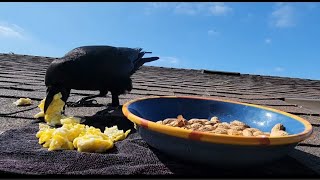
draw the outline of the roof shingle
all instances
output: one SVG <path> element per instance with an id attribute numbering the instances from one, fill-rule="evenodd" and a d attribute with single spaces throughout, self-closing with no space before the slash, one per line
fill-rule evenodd
<path id="1" fill-rule="evenodd" d="M 132 76 L 134 88 L 129 94 L 119 96 L 121 104 L 131 99 L 138 98 L 149 95 L 178 95 L 201 96 L 238 101 L 248 103 L 252 103 L 269 107 L 295 114 L 309 121 L 314 127 L 314 135 L 309 139 L 303 142 L 290 156 L 298 160 L 308 167 L 320 174 L 320 159 L 319 149 L 320 145 L 319 136 L 320 114 L 295 104 L 291 104 L 284 101 L 285 98 L 292 97 L 299 98 L 320 99 L 320 81 L 304 79 L 266 76 L 243 74 L 231 74 L 218 72 L 204 73 L 200 70 L 167 68 L 147 66 L 144 66 Z M 9 54 L 0 54 L 0 132 L 21 127 L 32 122 L 33 115 L 39 112 L 37 108 L 31 109 L 28 107 L 16 107 L 12 103 L 21 97 L 28 97 L 34 100 L 34 104 L 38 104 L 45 96 L 44 78 L 46 67 L 56 58 Z M 103 110 L 103 107 L 88 107 L 84 108 L 67 108 L 65 113 L 80 116 L 92 116 L 98 111 Z M 84 96 L 97 93 L 90 91 L 86 91 L 72 90 L 69 101 L 75 101 Z M 110 98 L 95 98 L 99 103 L 106 104 L 111 102 Z"/>

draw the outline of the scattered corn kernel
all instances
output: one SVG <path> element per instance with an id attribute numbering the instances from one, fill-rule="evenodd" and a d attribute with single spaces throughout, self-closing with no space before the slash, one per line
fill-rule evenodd
<path id="1" fill-rule="evenodd" d="M 115 141 L 119 141 L 125 139 L 127 137 L 131 130 L 130 129 L 125 132 L 123 130 L 119 130 L 117 126 L 115 126 L 108 128 L 106 126 L 104 133 L 105 134 L 111 139 L 115 142 Z"/>
<path id="2" fill-rule="evenodd" d="M 16 101 L 12 103 L 16 105 L 16 106 L 20 106 L 31 105 L 32 103 L 31 99 L 29 98 L 21 98 Z"/>
<path id="3" fill-rule="evenodd" d="M 66 149 L 73 150 L 74 148 L 73 144 L 66 137 L 58 134 L 57 134 L 53 135 L 53 136 L 48 149 L 49 151 L 58 150 L 62 150 Z"/>
<path id="4" fill-rule="evenodd" d="M 45 122 L 48 122 L 46 123 L 53 126 L 57 125 L 61 125 L 60 119 L 67 118 L 61 114 L 62 111 L 65 104 L 66 103 L 61 100 L 62 95 L 59 91 L 59 93 L 55 94 L 52 101 L 49 106 L 46 113 L 44 113 L 44 105 L 45 99 L 42 100 L 38 106 L 40 108 L 40 112 L 33 116 L 36 118 L 44 117 Z"/>
<path id="5" fill-rule="evenodd" d="M 39 124 L 39 130 L 36 135 L 37 138 L 39 138 L 39 144 L 41 144 L 50 151 L 57 150 L 64 150 L 62 149 L 72 150 L 75 148 L 81 152 L 104 152 L 114 146 L 114 142 L 122 140 L 126 138 L 130 132 L 128 129 L 125 133 L 123 130 L 119 130 L 117 126 L 114 126 L 110 128 L 106 127 L 103 134 L 100 129 L 94 127 L 81 124 L 79 118 L 63 116 L 61 113 L 65 104 L 66 103 L 61 100 L 62 94 L 58 93 L 54 95 L 53 100 L 50 104 L 48 108 L 46 113 L 44 113 L 44 107 L 45 99 L 42 100 L 38 106 L 41 111 L 34 116 L 35 118 L 44 117 L 46 124 Z M 58 125 L 63 125 L 59 128 L 51 128 L 49 125 L 53 126 Z"/>
<path id="6" fill-rule="evenodd" d="M 35 115 L 34 114 L 34 118 L 36 118 L 37 119 L 45 116 L 44 112 L 42 112 L 44 111 L 40 112 Z"/>
<path id="7" fill-rule="evenodd" d="M 61 124 L 79 124 L 80 123 L 80 119 L 75 117 L 66 117 L 68 118 L 64 118 L 60 120 Z"/>
<path id="8" fill-rule="evenodd" d="M 46 124 L 39 124 L 39 130 L 36 135 L 37 138 L 39 138 L 39 144 L 41 144 L 50 151 L 59 150 L 72 150 L 75 148 L 80 152 L 104 152 L 113 147 L 114 146 L 114 142 L 122 140 L 126 138 L 130 132 L 128 129 L 125 133 L 123 130 L 119 130 L 117 126 L 114 126 L 110 128 L 106 127 L 103 134 L 100 129 L 82 124 L 74 123 L 71 120 L 69 121 L 66 120 L 67 123 L 63 124 L 63 126 L 59 128 L 52 128 Z"/>
<path id="9" fill-rule="evenodd" d="M 96 135 L 85 135 L 76 138 L 73 143 L 74 147 L 80 152 L 96 152 L 100 153 L 104 152 L 109 149 L 111 149 L 114 145 L 112 140 L 111 139 L 103 138 L 102 136 Z"/>

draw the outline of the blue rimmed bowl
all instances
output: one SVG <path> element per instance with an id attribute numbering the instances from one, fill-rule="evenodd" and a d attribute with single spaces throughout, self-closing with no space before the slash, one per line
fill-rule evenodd
<path id="1" fill-rule="evenodd" d="M 252 104 L 209 98 L 188 96 L 184 97 L 180 96 L 153 96 L 136 99 L 129 101 L 123 105 L 122 111 L 129 120 L 136 124 L 137 131 L 146 142 L 151 146 L 165 153 L 187 161 L 223 166 L 224 165 L 230 166 L 231 165 L 238 166 L 253 165 L 271 162 L 279 159 L 287 155 L 300 142 L 308 138 L 312 133 L 312 127 L 309 122 L 297 116 L 285 112 L 270 108 Z M 241 136 L 221 135 L 178 128 L 155 123 L 156 121 L 163 120 L 167 118 L 175 118 L 179 115 L 183 115 L 184 119 L 201 118 L 209 119 L 215 115 L 223 122 L 230 122 L 234 120 L 239 120 L 254 128 L 257 128 L 265 132 L 270 132 L 272 128 L 275 124 L 280 123 L 285 126 L 289 136 L 279 137 L 247 137 Z"/>

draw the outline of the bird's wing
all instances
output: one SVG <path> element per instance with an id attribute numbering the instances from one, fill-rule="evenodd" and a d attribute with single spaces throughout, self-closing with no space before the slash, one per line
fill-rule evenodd
<path id="1" fill-rule="evenodd" d="M 142 49 L 143 48 L 130 48 L 124 47 L 120 47 L 116 49 L 118 49 L 118 54 L 124 58 L 132 62 L 133 63 L 138 59 L 141 53 Z"/>
<path id="2" fill-rule="evenodd" d="M 137 60 L 141 58 L 144 55 L 141 55 L 142 48 L 132 48 L 122 47 L 118 47 L 117 50 L 116 54 L 117 54 L 115 59 L 112 62 L 112 66 L 118 71 L 117 74 L 125 76 L 130 76 L 134 68 L 135 70 L 135 65 Z"/>
<path id="3" fill-rule="evenodd" d="M 77 47 L 79 48 L 76 48 L 70 51 L 62 57 L 63 59 L 67 60 L 71 60 L 80 58 L 81 56 L 85 56 L 87 53 L 87 51 L 81 47 Z"/>
<path id="4" fill-rule="evenodd" d="M 100 72 L 106 75 L 123 76 L 129 76 L 133 74 L 136 70 L 146 62 L 148 62 L 148 58 L 142 58 L 146 52 L 142 51 L 142 48 L 115 47 L 109 46 L 85 46 L 79 47 L 74 49 L 68 53 L 62 58 L 66 60 L 66 62 L 75 60 L 79 63 L 85 62 L 86 68 L 90 68 L 86 65 L 90 65 L 91 68 L 97 70 L 97 73 Z M 90 63 L 86 62 L 90 60 Z"/>
<path id="5" fill-rule="evenodd" d="M 159 59 L 159 57 L 150 57 L 144 58 L 144 55 L 147 53 L 151 53 L 153 52 L 148 52 L 142 51 L 142 48 L 125 48 L 121 47 L 123 48 L 118 48 L 118 51 L 124 56 L 120 59 L 122 59 L 128 62 L 126 63 L 124 63 L 122 69 L 125 70 L 125 73 L 130 73 L 127 75 L 131 75 L 133 74 L 143 65 L 148 62 L 154 61 Z"/>

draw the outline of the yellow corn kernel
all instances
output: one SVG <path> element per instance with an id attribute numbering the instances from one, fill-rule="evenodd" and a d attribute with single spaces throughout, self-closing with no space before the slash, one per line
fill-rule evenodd
<path id="1" fill-rule="evenodd" d="M 45 117 L 44 118 L 48 125 L 49 124 L 54 126 L 57 125 L 61 125 L 61 124 L 60 120 L 66 117 L 61 114 L 61 113 L 65 104 L 61 99 L 62 95 L 60 92 L 56 94 L 55 94 L 52 101 L 49 106 L 46 113 L 44 115 L 44 105 L 45 99 L 41 100 L 40 104 L 38 106 L 40 110 L 40 112 L 33 116 L 36 118 L 43 117 Z"/>
<path id="2" fill-rule="evenodd" d="M 42 146 L 49 149 L 49 151 L 66 149 L 67 150 L 71 150 L 75 148 L 81 152 L 104 152 L 113 147 L 115 141 L 123 140 L 127 137 L 130 132 L 130 129 L 123 133 L 123 130 L 119 130 L 117 126 L 113 126 L 112 128 L 106 128 L 103 134 L 99 128 L 77 123 L 72 121 L 73 117 L 69 117 L 69 120 L 66 120 L 62 127 L 58 128 L 52 128 L 46 124 L 39 124 L 39 130 L 36 135 L 37 138 L 39 138 L 39 143 L 44 145 Z"/>
<path id="3" fill-rule="evenodd" d="M 115 126 L 108 128 L 107 126 L 105 129 L 104 134 L 105 134 L 111 139 L 115 142 L 115 141 L 119 141 L 125 139 L 130 132 L 132 130 L 127 130 L 124 134 L 124 131 L 123 130 L 119 130 L 117 126 Z"/>
<path id="4" fill-rule="evenodd" d="M 54 135 L 51 141 L 50 145 L 48 149 L 49 151 L 58 150 L 66 149 L 73 150 L 74 148 L 73 144 L 65 137 L 61 135 L 58 133 Z"/>
<path id="5" fill-rule="evenodd" d="M 32 103 L 32 102 L 30 98 L 21 98 L 19 99 L 12 104 L 15 104 L 16 106 L 31 105 Z"/>
<path id="6" fill-rule="evenodd" d="M 95 136 L 91 135 L 84 135 L 86 136 L 79 137 L 75 139 L 73 144 L 77 149 L 80 152 L 104 152 L 113 147 L 114 145 L 112 140 L 108 139 L 104 139 L 100 136 L 96 135 Z"/>
<path id="7" fill-rule="evenodd" d="M 45 116 L 44 112 L 40 112 L 36 114 L 35 113 L 34 118 L 36 118 L 37 119 Z"/>
<path id="8" fill-rule="evenodd" d="M 75 117 L 66 117 L 68 118 L 64 118 L 60 120 L 61 124 L 79 124 L 80 123 L 80 119 Z"/>
<path id="9" fill-rule="evenodd" d="M 51 140 L 52 137 L 55 130 L 53 129 L 49 129 L 45 130 L 42 132 L 38 132 L 40 133 L 36 136 L 39 136 L 39 144 L 42 144 L 46 142 Z"/>

